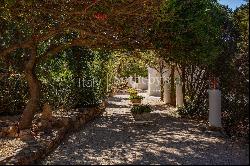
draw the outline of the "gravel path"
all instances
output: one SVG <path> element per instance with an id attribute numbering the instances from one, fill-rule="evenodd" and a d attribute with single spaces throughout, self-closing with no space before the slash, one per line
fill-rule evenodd
<path id="1" fill-rule="evenodd" d="M 51 154 L 40 163 L 45 164 L 60 164 L 73 165 L 80 164 L 96 165 L 131 164 L 141 165 L 152 164 L 162 164 L 160 165 L 173 164 L 222 164 L 226 165 L 231 164 L 249 164 L 249 155 L 246 149 L 249 147 L 236 144 L 218 134 L 211 133 L 203 131 L 199 126 L 193 122 L 167 115 L 171 109 L 157 109 L 161 116 L 157 121 L 151 124 L 135 124 L 129 111 L 131 107 L 126 95 L 118 95 L 110 99 L 107 111 L 101 117 L 86 125 L 78 132 L 70 136 Z M 155 97 L 147 97 L 143 103 L 149 103 L 155 106 L 163 104 Z"/>

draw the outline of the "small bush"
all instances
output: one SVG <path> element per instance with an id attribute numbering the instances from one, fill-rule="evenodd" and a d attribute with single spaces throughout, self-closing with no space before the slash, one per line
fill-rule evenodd
<path id="1" fill-rule="evenodd" d="M 143 99 L 145 97 L 138 95 L 131 95 L 133 96 L 129 96 L 129 100 L 134 99 Z"/>
<path id="2" fill-rule="evenodd" d="M 152 112 L 152 108 L 148 105 L 141 105 L 137 106 L 134 106 L 131 110 L 132 113 L 140 114 L 143 113 L 147 113 Z"/>
<path id="3" fill-rule="evenodd" d="M 177 111 L 180 116 L 182 117 L 196 119 L 207 119 L 208 115 L 208 110 L 206 109 L 202 109 L 204 108 L 198 105 L 194 102 L 190 102 L 188 103 L 184 106 L 183 107 L 179 107 Z"/>
<path id="4" fill-rule="evenodd" d="M 131 96 L 136 96 L 138 94 L 137 90 L 133 88 L 129 88 L 128 91 L 128 92 L 130 95 Z"/>

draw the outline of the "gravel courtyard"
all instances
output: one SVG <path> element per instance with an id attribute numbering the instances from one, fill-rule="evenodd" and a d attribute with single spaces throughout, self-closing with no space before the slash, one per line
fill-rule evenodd
<path id="1" fill-rule="evenodd" d="M 174 113 L 173 108 L 166 107 L 160 105 L 162 104 L 157 97 L 146 97 L 143 102 L 150 103 L 161 116 L 158 120 L 153 123 L 145 124 L 139 124 L 135 123 L 130 112 L 131 107 L 127 95 L 117 95 L 109 99 L 109 105 L 105 112 L 102 116 L 87 124 L 80 131 L 69 136 L 57 149 L 41 162 L 41 164 L 86 164 L 90 165 L 113 164 L 138 164 L 142 165 L 151 164 L 159 164 L 163 165 L 170 164 L 220 164 L 228 165 L 229 164 L 249 164 L 248 146 L 244 146 L 232 142 L 227 138 L 220 134 L 206 131 L 201 125 L 188 120 L 184 120 L 174 116 L 168 115 Z"/>

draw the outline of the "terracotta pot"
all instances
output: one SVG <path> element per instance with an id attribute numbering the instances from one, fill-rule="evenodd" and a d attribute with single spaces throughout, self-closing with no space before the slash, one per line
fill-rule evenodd
<path id="1" fill-rule="evenodd" d="M 129 100 L 131 101 L 133 105 L 136 104 L 141 104 L 142 99 L 133 99 Z"/>

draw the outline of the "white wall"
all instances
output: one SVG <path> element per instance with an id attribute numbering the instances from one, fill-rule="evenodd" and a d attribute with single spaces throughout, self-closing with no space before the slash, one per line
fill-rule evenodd
<path id="1" fill-rule="evenodd" d="M 148 79 L 143 77 L 137 77 L 138 79 L 138 83 L 134 81 L 133 82 L 133 78 L 132 76 L 128 78 L 128 86 L 136 89 L 147 90 L 148 88 Z"/>

